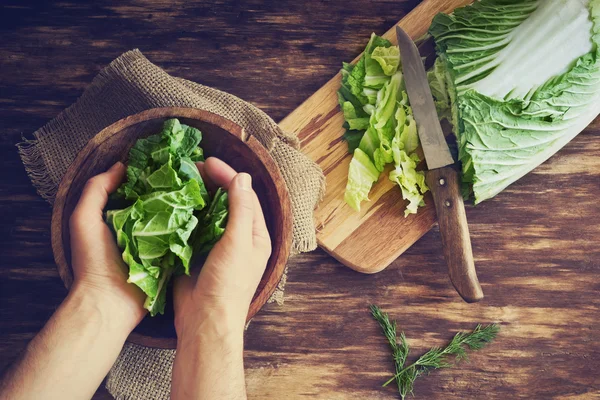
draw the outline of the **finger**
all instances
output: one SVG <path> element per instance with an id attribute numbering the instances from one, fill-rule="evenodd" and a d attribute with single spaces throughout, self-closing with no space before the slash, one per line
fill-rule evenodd
<path id="1" fill-rule="evenodd" d="M 84 188 L 81 196 L 74 213 L 81 213 L 84 215 L 90 215 L 96 213 L 101 214 L 108 200 L 108 195 L 116 190 L 124 179 L 126 172 L 126 168 L 121 162 L 117 162 L 107 171 L 95 176 L 88 180 Z"/>
<path id="2" fill-rule="evenodd" d="M 253 242 L 255 246 L 260 245 L 270 248 L 271 243 L 269 234 L 263 212 L 258 198 L 255 192 L 253 194 L 254 205 L 253 226 Z"/>
<path id="3" fill-rule="evenodd" d="M 209 157 L 205 162 L 204 166 L 204 170 L 206 174 L 213 183 L 218 187 L 222 187 L 226 190 L 228 189 L 230 184 L 237 173 L 234 169 L 224 162 L 219 159 L 213 157 Z"/>
<path id="4" fill-rule="evenodd" d="M 204 162 L 200 161 L 201 162 L 196 162 L 195 164 L 208 191 L 212 193 L 217 190 L 217 185 L 215 185 L 207 174 L 205 169 Z"/>
<path id="5" fill-rule="evenodd" d="M 206 177 L 204 169 L 204 162 L 202 161 L 198 161 L 200 162 L 196 162 L 195 164 L 200 174 L 204 181 L 205 180 L 206 180 L 207 177 Z"/>
<path id="6" fill-rule="evenodd" d="M 227 188 L 232 179 L 236 175 L 236 171 L 224 162 L 216 158 L 212 157 L 206 160 L 206 164 L 204 166 L 205 172 L 212 177 L 213 182 L 218 182 L 219 186 Z M 254 208 L 253 223 L 253 233 L 254 241 L 264 243 L 270 245 L 270 238 L 260 203 L 255 193 L 253 193 L 253 204 Z"/>
<path id="7" fill-rule="evenodd" d="M 247 244 L 252 245 L 252 239 L 255 202 L 254 197 L 255 195 L 251 185 L 251 178 L 249 174 L 245 173 L 239 173 L 234 177 L 229 186 L 227 193 L 228 193 L 229 213 L 228 220 L 225 231 L 225 235 L 229 236 L 232 241 L 241 245 Z"/>

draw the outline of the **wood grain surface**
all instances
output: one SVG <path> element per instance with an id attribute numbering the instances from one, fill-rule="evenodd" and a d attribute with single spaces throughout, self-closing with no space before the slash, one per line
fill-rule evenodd
<path id="1" fill-rule="evenodd" d="M 393 387 L 380 388 L 393 369 L 386 343 L 368 312 L 368 304 L 378 304 L 400 323 L 413 349 L 410 359 L 449 340 L 455 331 L 473 328 L 476 323 L 499 322 L 503 327 L 495 344 L 470 356 L 470 362 L 420 378 L 415 387 L 416 399 L 600 399 L 600 246 L 600 121 L 596 121 L 555 156 L 495 198 L 467 210 L 476 265 L 486 298 L 478 304 L 466 304 L 457 296 L 447 276 L 437 228 L 433 228 L 381 273 L 370 275 L 359 274 L 343 266 L 322 250 L 295 257 L 290 264 L 285 305 L 268 304 L 251 323 L 246 338 L 246 368 L 250 399 L 398 399 Z M 278 120 L 286 116 L 339 71 L 341 61 L 352 59 L 362 51 L 371 32 L 384 33 L 419 2 L 392 0 L 320 1 L 221 1 L 200 3 L 159 0 L 136 0 L 85 2 L 77 0 L 52 1 L 4 0 L 0 12 L 0 253 L 0 370 L 8 368 L 66 295 L 55 265 L 50 244 L 50 206 L 37 196 L 20 162 L 14 145 L 71 104 L 102 67 L 126 50 L 139 47 L 149 59 L 173 74 L 225 90 L 252 102 Z M 104 388 L 100 388 L 93 399 L 111 399 Z"/>
<path id="2" fill-rule="evenodd" d="M 91 139 L 79 153 L 67 171 L 61 182 L 53 205 L 51 238 L 54 257 L 62 280 L 68 289 L 73 283 L 73 272 L 71 264 L 71 239 L 69 233 L 69 221 L 87 181 L 95 175 L 105 171 L 118 161 L 126 163 L 130 149 L 138 139 L 159 133 L 165 120 L 177 117 L 181 123 L 197 128 L 202 132 L 202 147 L 206 157 L 218 157 L 239 172 L 246 172 L 252 175 L 252 184 L 263 209 L 272 244 L 271 255 L 249 308 L 247 320 L 252 319 L 274 292 L 283 275 L 290 252 L 292 240 L 292 225 L 291 204 L 283 176 L 268 152 L 255 137 L 249 135 L 238 125 L 222 117 L 206 111 L 190 108 L 166 107 L 147 110 L 120 120 L 107 127 Z M 171 297 L 173 293 L 168 293 L 169 298 L 164 315 L 147 316 L 128 337 L 129 342 L 151 347 L 175 349 L 178 345 L 174 324 L 174 314 Z M 203 262 L 197 259 L 192 264 Z"/>
<path id="3" fill-rule="evenodd" d="M 301 105 L 280 122 L 282 128 L 297 134 L 301 141 L 303 151 L 322 167 L 326 178 L 327 190 L 324 199 L 314 214 L 318 228 L 317 239 L 320 246 L 345 265 L 359 272 L 376 273 L 387 267 L 432 227 L 436 220 L 435 207 L 429 193 L 425 198 L 425 206 L 419 209 L 418 213 L 404 217 L 404 210 L 408 202 L 403 200 L 398 185 L 387 178 L 389 170 L 385 170 L 371 190 L 368 201 L 362 202 L 360 213 L 345 204 L 344 197 L 349 165 L 352 155 L 348 153 L 347 143 L 340 139 L 345 131 L 343 114 L 340 110 L 336 93 L 340 86 L 341 78 L 339 72 Z M 397 24 L 414 40 L 424 36 L 433 18 L 438 12 L 450 12 L 457 7 L 469 4 L 473 0 L 424 0 Z M 397 45 L 394 23 L 382 36 Z M 422 161 L 424 157 L 420 147 L 417 151 Z M 433 53 L 433 46 L 428 46 L 429 53 Z M 376 237 L 386 237 L 385 241 L 377 240 Z"/>

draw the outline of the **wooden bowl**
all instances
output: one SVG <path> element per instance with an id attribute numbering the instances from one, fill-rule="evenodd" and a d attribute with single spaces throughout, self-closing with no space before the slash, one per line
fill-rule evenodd
<path id="1" fill-rule="evenodd" d="M 177 118 L 183 123 L 200 129 L 203 135 L 201 145 L 206 155 L 218 157 L 240 172 L 247 172 L 253 176 L 253 185 L 261 204 L 272 241 L 272 253 L 249 309 L 248 319 L 252 318 L 271 296 L 281 278 L 290 252 L 292 227 L 291 206 L 285 183 L 278 168 L 264 147 L 254 137 L 247 135 L 241 127 L 215 114 L 191 108 L 159 108 L 148 110 L 121 120 L 104 129 L 89 141 L 70 166 L 60 184 L 53 208 L 52 221 L 52 247 L 60 276 L 67 288 L 72 284 L 73 278 L 70 262 L 70 242 L 68 222 L 86 181 L 93 176 L 106 170 L 117 161 L 126 162 L 130 148 L 138 138 L 144 137 L 160 132 L 163 122 L 169 118 Z M 145 318 L 129 337 L 128 341 L 149 347 L 176 348 L 176 338 L 173 321 L 172 289 L 169 296 L 165 315 Z"/>

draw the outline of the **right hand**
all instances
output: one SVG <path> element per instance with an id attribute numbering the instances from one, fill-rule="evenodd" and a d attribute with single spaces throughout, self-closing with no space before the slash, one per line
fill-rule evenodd
<path id="1" fill-rule="evenodd" d="M 179 338 L 187 330 L 197 330 L 204 319 L 220 319 L 238 329 L 243 330 L 250 304 L 266 267 L 271 251 L 271 242 L 260 204 L 251 184 L 251 176 L 245 173 L 238 173 L 225 163 L 215 158 L 208 158 L 205 163 L 199 163 L 198 168 L 209 188 L 223 187 L 228 192 L 229 214 L 224 235 L 212 249 L 199 273 L 180 277 L 176 280 L 174 292 L 175 326 Z"/>

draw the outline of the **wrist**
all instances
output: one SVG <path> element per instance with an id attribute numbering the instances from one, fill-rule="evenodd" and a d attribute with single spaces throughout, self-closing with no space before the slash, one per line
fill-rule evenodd
<path id="1" fill-rule="evenodd" d="M 209 305 L 205 303 L 203 306 L 195 310 L 176 310 L 175 322 L 175 326 L 179 343 L 183 344 L 200 341 L 207 342 L 224 340 L 233 344 L 243 344 L 243 335 L 246 322 L 246 314 L 222 305 Z"/>
<path id="2" fill-rule="evenodd" d="M 145 314 L 143 310 L 138 310 L 125 304 L 121 301 L 110 294 L 95 289 L 79 282 L 75 281 L 64 303 L 74 306 L 77 312 L 87 317 L 91 320 L 95 321 L 105 329 L 113 333 L 128 336 L 141 320 Z"/>

